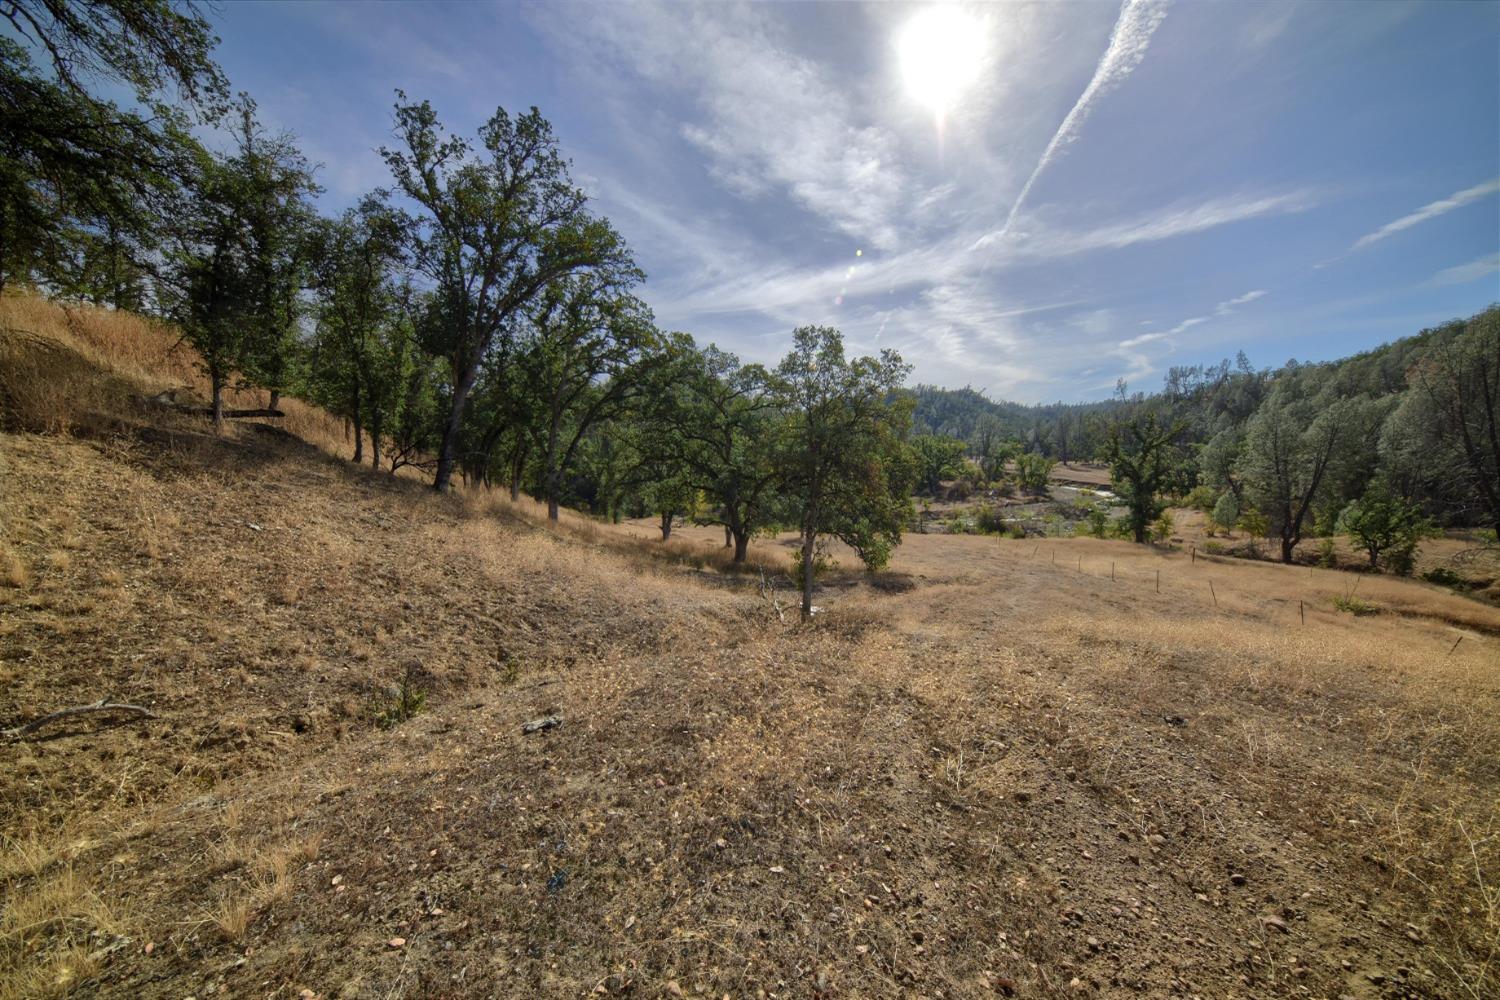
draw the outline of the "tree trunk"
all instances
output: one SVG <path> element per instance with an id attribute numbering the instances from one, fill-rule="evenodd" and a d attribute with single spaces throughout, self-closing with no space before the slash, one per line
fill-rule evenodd
<path id="1" fill-rule="evenodd" d="M 520 493 L 520 482 L 518 476 L 513 476 L 510 481 L 509 486 L 509 490 L 510 498 L 513 503 L 519 501 Z"/>
<path id="2" fill-rule="evenodd" d="M 814 576 L 814 554 L 816 534 L 809 529 L 804 529 L 802 543 L 802 618 L 806 620 L 812 618 L 812 600 Z"/>
<path id="3" fill-rule="evenodd" d="M 741 531 L 733 534 L 733 539 L 734 551 L 733 562 L 737 564 L 744 563 L 747 557 L 748 544 L 750 539 L 749 532 Z"/>
<path id="4" fill-rule="evenodd" d="M 660 516 L 660 529 L 663 542 L 669 540 L 672 531 L 674 515 L 670 512 L 663 512 Z"/>
<path id="5" fill-rule="evenodd" d="M 724 547 L 730 547 L 735 544 L 733 531 L 729 525 L 724 525 L 724 534 L 725 538 Z"/>
<path id="6" fill-rule="evenodd" d="M 1284 534 L 1281 539 L 1281 561 L 1289 565 L 1293 560 L 1293 552 L 1295 547 L 1296 541 Z"/>
<path id="7" fill-rule="evenodd" d="M 372 468 L 379 469 L 381 462 L 380 442 L 382 421 L 380 412 L 377 410 L 372 414 L 370 431 Z"/>
<path id="8" fill-rule="evenodd" d="M 224 380 L 222 376 L 216 375 L 211 375 L 212 395 L 212 416 L 215 433 L 222 433 L 224 418 L 224 407 L 223 398 Z"/>
<path id="9" fill-rule="evenodd" d="M 468 365 L 465 373 L 455 386 L 448 416 L 444 424 L 433 487 L 439 493 L 449 490 L 456 459 L 456 450 L 467 399 L 477 379 L 479 366 L 476 358 L 475 363 Z"/>
<path id="10" fill-rule="evenodd" d="M 548 505 L 548 517 L 550 521 L 557 522 L 559 519 L 559 513 L 560 507 L 557 495 L 549 489 L 549 494 L 547 499 Z"/>
<path id="11" fill-rule="evenodd" d="M 355 446 L 353 461 L 356 465 L 363 461 L 363 427 L 362 400 L 357 382 L 354 389 L 353 406 L 353 423 Z"/>
<path id="12" fill-rule="evenodd" d="M 279 402 L 281 394 L 279 389 L 272 389 L 270 392 L 270 400 L 267 409 L 276 410 L 279 408 Z"/>

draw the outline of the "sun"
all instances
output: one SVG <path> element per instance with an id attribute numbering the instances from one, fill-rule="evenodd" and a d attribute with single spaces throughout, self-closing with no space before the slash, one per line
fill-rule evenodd
<path id="1" fill-rule="evenodd" d="M 974 18 L 953 6 L 932 6 L 921 11 L 903 26 L 897 38 L 897 49 L 902 73 L 908 94 L 940 116 L 953 108 L 957 101 L 976 81 L 982 67 L 984 48 L 982 25 Z"/>

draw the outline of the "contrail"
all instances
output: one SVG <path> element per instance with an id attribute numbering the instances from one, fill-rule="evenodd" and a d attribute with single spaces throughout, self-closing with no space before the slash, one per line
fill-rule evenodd
<path id="1" fill-rule="evenodd" d="M 1166 2 L 1162 0 L 1125 0 L 1106 51 L 1101 59 L 1091 80 L 1052 138 L 1013 206 L 999 235 L 1005 236 L 1038 177 L 1063 150 L 1077 138 L 1095 103 L 1122 83 L 1141 63 L 1154 33 L 1166 16 Z"/>

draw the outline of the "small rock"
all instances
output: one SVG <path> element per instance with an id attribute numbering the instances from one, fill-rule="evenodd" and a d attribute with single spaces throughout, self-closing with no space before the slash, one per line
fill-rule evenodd
<path id="1" fill-rule="evenodd" d="M 528 735 L 558 727 L 562 721 L 558 716 L 546 716 L 525 722 L 522 727 L 523 735 Z"/>
<path id="2" fill-rule="evenodd" d="M 1267 927 L 1276 929 L 1285 934 L 1290 934 L 1289 926 L 1280 917 L 1274 916 L 1268 916 L 1261 918 L 1263 924 Z"/>
<path id="3" fill-rule="evenodd" d="M 1232 873 L 1229 878 L 1232 884 L 1238 886 L 1246 885 L 1247 879 L 1245 875 L 1237 873 Z"/>
<path id="4" fill-rule="evenodd" d="M 674 997 L 681 997 L 684 995 L 680 984 L 674 980 L 670 980 L 665 985 L 665 989 L 668 994 Z"/>
<path id="5" fill-rule="evenodd" d="M 406 939 L 402 937 L 393 937 L 387 941 L 387 946 L 394 949 L 402 948 L 406 943 Z"/>

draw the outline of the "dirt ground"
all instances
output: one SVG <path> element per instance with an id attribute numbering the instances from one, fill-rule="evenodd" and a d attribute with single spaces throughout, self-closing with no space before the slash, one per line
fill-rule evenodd
<path id="1" fill-rule="evenodd" d="M 150 708 L 154 718 L 77 717 L 0 746 L 0 997 L 1157 997 L 1480 998 L 1497 995 L 1500 921 L 1500 610 L 1419 581 L 1360 576 L 1367 615 L 1335 610 L 1353 575 L 1084 539 L 1049 541 L 909 535 L 888 572 L 869 577 L 846 552 L 817 595 L 824 612 L 804 626 L 772 605 L 792 602 L 783 544 L 760 538 L 750 556 L 780 588 L 769 600 L 756 575 L 728 571 L 716 530 L 688 527 L 663 546 L 648 523 L 606 526 L 481 494 L 439 499 L 416 483 L 358 469 L 287 436 L 242 426 L 224 441 L 198 432 L 0 436 L 0 728 L 106 696 Z M 401 679 L 425 698 L 415 716 L 389 725 Z M 549 715 L 561 724 L 527 736 L 521 724 Z"/>

